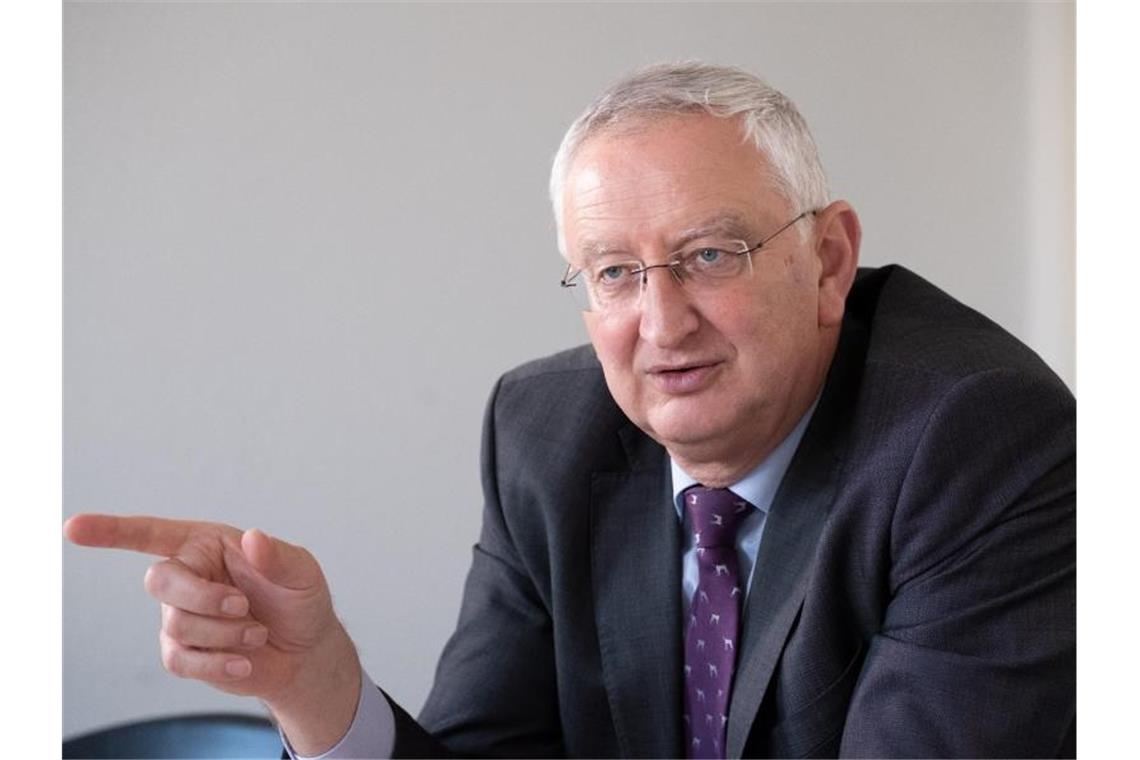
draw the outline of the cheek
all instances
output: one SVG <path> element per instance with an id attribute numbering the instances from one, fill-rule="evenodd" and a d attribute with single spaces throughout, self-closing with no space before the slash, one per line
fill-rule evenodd
<path id="1" fill-rule="evenodd" d="M 616 383 L 623 385 L 628 383 L 632 374 L 633 355 L 637 337 L 636 324 L 628 324 L 628 320 L 621 322 L 589 312 L 583 312 L 583 318 L 590 340 L 603 367 L 608 384 L 614 389 Z"/>
<path id="2" fill-rule="evenodd" d="M 812 300 L 807 298 L 808 290 L 794 283 L 785 283 L 782 287 L 769 289 L 754 296 L 754 300 L 723 304 L 717 312 L 708 314 L 708 320 L 731 348 L 739 364 L 746 374 L 754 373 L 765 377 L 782 374 L 815 331 L 816 319 Z"/>
<path id="3" fill-rule="evenodd" d="M 627 416 L 645 430 L 648 424 L 644 411 L 644 395 L 637 381 L 637 375 L 633 368 L 637 339 L 636 323 L 631 327 L 614 324 L 609 320 L 590 313 L 584 313 L 584 318 L 589 336 L 603 369 L 606 384 L 614 400 Z"/>
<path id="4" fill-rule="evenodd" d="M 815 270 L 819 262 L 814 257 L 809 255 L 804 250 L 794 250 L 788 252 L 785 257 L 785 268 L 789 275 L 790 281 L 798 288 L 809 286 L 817 280 L 818 276 Z"/>

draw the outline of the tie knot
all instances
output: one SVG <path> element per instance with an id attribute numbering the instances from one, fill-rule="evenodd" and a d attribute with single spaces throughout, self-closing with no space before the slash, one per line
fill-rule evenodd
<path id="1" fill-rule="evenodd" d="M 699 485 L 688 488 L 684 493 L 685 508 L 689 516 L 697 546 L 707 548 L 722 546 L 733 546 L 739 525 L 752 513 L 753 506 L 730 490 L 721 488 L 710 488 Z"/>

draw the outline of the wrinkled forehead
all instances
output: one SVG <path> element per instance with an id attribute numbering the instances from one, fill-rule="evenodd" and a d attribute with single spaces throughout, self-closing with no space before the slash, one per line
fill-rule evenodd
<path id="1" fill-rule="evenodd" d="M 664 237 L 664 244 L 671 253 L 680 253 L 688 246 L 697 244 L 736 248 L 738 243 L 749 243 L 756 235 L 756 220 L 730 211 L 715 211 L 687 226 L 682 225 Z M 574 255 L 582 264 L 594 259 L 616 255 L 635 253 L 621 236 L 597 236 L 587 225 L 575 238 Z"/>
<path id="2" fill-rule="evenodd" d="M 745 240 L 761 231 L 768 218 L 780 218 L 789 206 L 777 189 L 768 161 L 742 133 L 737 121 L 702 115 L 673 116 L 654 122 L 642 121 L 598 133 L 582 144 L 568 170 L 562 205 L 567 251 L 572 259 L 630 245 L 630 239 L 676 249 L 701 234 Z"/>

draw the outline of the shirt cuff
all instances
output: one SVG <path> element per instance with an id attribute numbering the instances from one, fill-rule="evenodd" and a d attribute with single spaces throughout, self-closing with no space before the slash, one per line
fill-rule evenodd
<path id="1" fill-rule="evenodd" d="M 395 742 L 395 719 L 391 706 L 376 685 L 362 668 L 361 679 L 361 692 L 353 720 L 347 732 L 335 746 L 320 756 L 303 756 L 295 753 L 284 734 L 280 732 L 285 749 L 293 760 L 334 760 L 348 758 L 391 758 Z"/>

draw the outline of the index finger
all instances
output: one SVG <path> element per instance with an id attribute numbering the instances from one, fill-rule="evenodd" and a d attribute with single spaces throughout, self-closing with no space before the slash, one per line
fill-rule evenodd
<path id="1" fill-rule="evenodd" d="M 84 546 L 124 549 L 167 557 L 174 556 L 184 544 L 192 529 L 193 522 L 145 516 L 133 516 L 129 517 L 89 513 L 76 515 L 67 520 L 64 526 L 65 536 L 74 543 Z"/>

